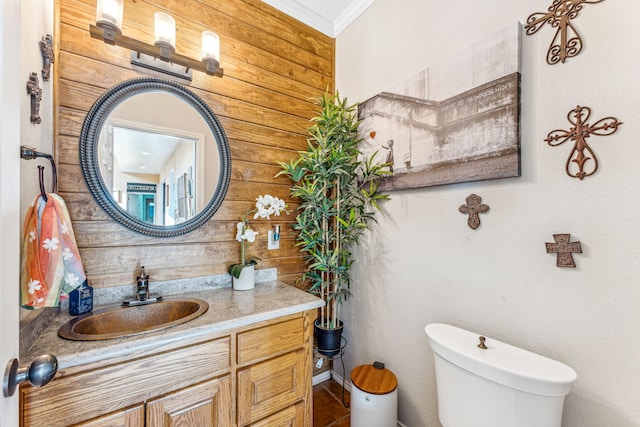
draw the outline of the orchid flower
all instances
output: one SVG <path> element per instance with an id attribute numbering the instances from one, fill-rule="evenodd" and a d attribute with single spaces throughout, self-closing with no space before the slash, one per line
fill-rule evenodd
<path id="1" fill-rule="evenodd" d="M 256 237 L 259 233 L 251 228 L 247 215 L 254 213 L 253 219 L 261 218 L 269 220 L 271 215 L 279 216 L 283 212 L 287 213 L 285 201 L 267 194 L 256 198 L 255 208 L 248 211 L 243 217 L 241 221 L 237 223 L 236 240 L 240 242 L 241 250 L 241 263 L 232 265 L 228 271 L 235 277 L 239 278 L 241 272 L 244 267 L 248 265 L 256 265 L 258 258 L 251 258 L 247 260 L 245 257 L 245 240 L 251 243 L 255 242 Z"/>
<path id="2" fill-rule="evenodd" d="M 268 195 L 263 196 L 259 196 L 256 200 L 256 212 L 253 219 L 259 218 L 257 217 L 263 218 L 270 219 L 270 215 L 279 216 L 282 211 L 285 211 L 286 206 L 284 201 L 275 197 Z"/>

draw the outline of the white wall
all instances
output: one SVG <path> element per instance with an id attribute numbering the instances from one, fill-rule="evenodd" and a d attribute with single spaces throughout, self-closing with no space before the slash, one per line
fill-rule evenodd
<path id="1" fill-rule="evenodd" d="M 44 83 L 41 71 L 43 66 L 39 45 L 40 40 L 47 34 L 53 35 L 53 2 L 49 0 L 22 0 L 22 35 L 21 52 L 22 56 L 20 68 L 24 86 L 23 96 L 21 100 L 21 144 L 36 148 L 36 150 L 53 155 L 53 65 L 52 63 L 50 80 Z M 34 160 L 22 160 L 21 177 L 21 188 L 22 192 L 21 211 L 23 217 L 39 190 L 37 164 L 45 166 L 44 173 L 47 193 L 52 191 L 52 180 L 51 165 L 48 159 L 39 158 Z M 37 72 L 39 85 L 42 90 L 42 99 L 40 105 L 40 116 L 43 121 L 39 124 L 34 124 L 30 122 L 31 100 L 26 91 L 26 85 L 31 72 Z"/>
<path id="2" fill-rule="evenodd" d="M 583 36 L 584 51 L 564 64 L 549 66 L 544 59 L 555 30 L 548 26 L 532 36 L 523 35 L 521 136 L 522 177 L 393 192 L 374 228 L 358 251 L 352 286 L 353 298 L 346 304 L 345 333 L 349 343 L 345 357 L 347 374 L 356 365 L 381 360 L 397 375 L 399 383 L 399 420 L 409 427 L 438 426 L 433 359 L 423 328 L 430 322 L 451 323 L 557 359 L 573 367 L 580 375 L 565 403 L 563 427 L 640 426 L 640 263 L 640 175 L 638 169 L 640 146 L 640 1 L 620 0 L 587 5 L 573 22 Z M 336 39 L 336 89 L 351 102 L 361 102 L 515 21 L 525 22 L 530 13 L 546 11 L 551 0 L 520 2 L 461 0 L 453 2 L 413 0 L 378 0 Z M 566 114 L 578 104 L 593 107 L 593 121 L 611 115 L 625 123 L 614 136 L 589 138 L 601 164 L 597 174 L 582 181 L 567 176 L 563 168 L 571 146 L 549 147 L 543 140 L 551 129 L 568 128 Z M 554 233 L 569 233 L 582 244 L 583 253 L 575 256 L 577 269 L 555 267 L 555 257 L 544 250 Z M 457 209 L 470 193 L 477 193 L 490 208 L 478 230 L 472 231 Z"/>
<path id="3" fill-rule="evenodd" d="M 51 67 L 50 81 L 43 81 L 42 74 L 43 63 L 39 45 L 40 40 L 47 34 L 53 35 L 56 42 L 53 30 L 53 2 L 49 0 L 22 0 L 21 13 L 21 57 L 19 63 L 13 65 L 20 67 L 21 78 L 20 83 L 23 87 L 21 91 L 20 125 L 20 145 L 32 146 L 38 151 L 54 155 L 53 150 L 53 63 Z M 16 161 L 20 161 L 20 238 L 22 238 L 22 227 L 26 211 L 39 192 L 38 165 L 44 165 L 45 192 L 52 192 L 52 172 L 50 160 L 43 158 L 39 158 L 31 160 L 21 160 L 16 153 Z M 31 98 L 27 95 L 26 85 L 31 72 L 37 72 L 39 85 L 42 90 L 42 99 L 40 105 L 40 116 L 42 120 L 40 124 L 35 124 L 30 122 L 31 104 Z M 27 315 L 30 311 L 23 309 L 19 309 L 21 318 Z"/>

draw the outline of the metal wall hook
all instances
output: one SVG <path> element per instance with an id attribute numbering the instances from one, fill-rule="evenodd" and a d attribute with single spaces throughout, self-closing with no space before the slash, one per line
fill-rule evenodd
<path id="1" fill-rule="evenodd" d="M 11 397 L 16 392 L 17 386 L 23 382 L 28 380 L 30 384 L 36 387 L 40 387 L 50 382 L 54 377 L 58 369 L 58 362 L 55 356 L 48 354 L 38 356 L 29 366 L 19 367 L 19 363 L 18 359 L 14 359 L 9 362 L 6 368 L 3 383 L 3 392 L 5 397 Z"/>

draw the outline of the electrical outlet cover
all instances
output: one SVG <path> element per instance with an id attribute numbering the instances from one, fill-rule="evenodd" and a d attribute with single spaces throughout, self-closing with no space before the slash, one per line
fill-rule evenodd
<path id="1" fill-rule="evenodd" d="M 268 233 L 268 250 L 270 250 L 279 249 L 279 245 L 280 241 L 278 239 L 277 241 L 273 239 L 273 230 L 269 230 Z"/>

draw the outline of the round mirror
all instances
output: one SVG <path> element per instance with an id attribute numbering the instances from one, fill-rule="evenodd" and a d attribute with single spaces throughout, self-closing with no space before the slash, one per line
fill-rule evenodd
<path id="1" fill-rule="evenodd" d="M 131 230 L 156 237 L 171 237 L 190 232 L 207 222 L 220 206 L 226 194 L 230 181 L 231 165 L 229 144 L 221 124 L 211 109 L 200 97 L 181 85 L 168 81 L 151 78 L 140 78 L 123 82 L 106 91 L 96 102 L 88 113 L 82 128 L 80 138 L 80 162 L 84 177 L 95 200 L 111 217 Z"/>

